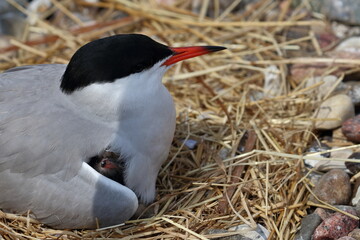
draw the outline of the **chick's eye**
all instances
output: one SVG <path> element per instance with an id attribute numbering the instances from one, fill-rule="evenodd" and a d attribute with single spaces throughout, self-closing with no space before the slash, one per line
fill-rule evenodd
<path id="1" fill-rule="evenodd" d="M 100 167 L 104 168 L 107 162 L 107 160 L 102 160 L 100 164 Z"/>

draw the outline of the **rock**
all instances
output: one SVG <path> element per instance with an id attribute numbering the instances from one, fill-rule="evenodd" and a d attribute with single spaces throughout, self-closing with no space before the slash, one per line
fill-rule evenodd
<path id="1" fill-rule="evenodd" d="M 338 128 L 332 131 L 332 139 L 329 141 L 333 141 L 331 140 L 336 139 L 337 142 L 342 143 L 348 143 L 348 142 L 344 134 L 343 133 L 341 128 Z"/>
<path id="2" fill-rule="evenodd" d="M 329 210 L 321 208 L 316 208 L 314 212 L 314 214 L 316 214 L 323 220 L 327 219 L 333 212 L 332 212 Z"/>
<path id="3" fill-rule="evenodd" d="M 309 2 L 314 12 L 319 12 L 325 15 L 327 19 L 334 21 L 338 21 L 356 25 L 360 24 L 360 6 L 358 0 L 318 0 L 314 1 Z M 296 0 L 295 3 L 298 3 L 302 1 Z"/>
<path id="4" fill-rule="evenodd" d="M 223 148 L 219 150 L 218 156 L 223 160 L 224 160 L 230 157 L 231 155 L 231 149 L 225 148 Z"/>
<path id="5" fill-rule="evenodd" d="M 343 72 L 352 69 L 343 64 L 337 63 L 311 63 L 313 64 L 296 63 L 291 66 L 290 71 L 292 80 L 299 84 L 303 81 L 307 79 L 306 86 L 310 86 L 324 79 L 324 75 L 328 74 L 329 67 L 334 68 L 336 65 L 337 69 L 332 70 L 331 73 L 332 77 L 329 78 L 330 81 L 334 81 L 336 79 L 330 79 L 335 77 L 337 78 L 341 76 Z M 360 37 L 353 37 L 345 40 L 341 43 L 332 51 L 326 51 L 323 57 L 330 59 L 344 58 L 345 59 L 360 59 L 360 49 L 359 47 Z M 330 42 L 333 41 L 332 44 L 336 41 L 329 33 L 331 31 L 327 31 L 325 34 L 321 33 L 316 35 L 320 44 L 324 46 L 324 38 L 329 38 Z M 351 84 L 345 83 L 339 83 L 336 89 L 336 92 L 340 90 L 351 91 Z M 358 72 L 355 72 L 350 75 L 356 80 L 357 80 L 359 76 Z M 358 89 L 358 84 L 354 81 L 355 85 L 353 90 Z M 318 88 L 320 92 L 323 86 L 325 86 L 326 80 L 324 84 Z M 339 32 L 338 30 L 334 30 L 335 34 Z M 346 38 L 344 36 L 340 38 Z M 357 36 L 360 32 L 356 34 Z"/>
<path id="6" fill-rule="evenodd" d="M 262 225 L 258 224 L 256 228 L 254 229 L 245 224 L 244 224 L 237 226 L 233 227 L 228 230 L 220 229 L 214 229 L 206 230 L 204 234 L 207 235 L 213 235 L 215 234 L 220 235 L 219 237 L 211 236 L 211 239 L 222 240 L 265 240 L 267 239 L 269 235 L 269 231 L 264 227 Z M 236 234 L 228 236 L 221 236 L 222 233 L 231 233 L 232 231 L 236 231 Z"/>
<path id="7" fill-rule="evenodd" d="M 354 238 L 356 240 L 360 240 L 360 229 L 358 228 L 355 229 L 348 234 L 348 236 Z"/>
<path id="8" fill-rule="evenodd" d="M 317 164 L 323 162 L 323 160 L 316 159 L 314 158 L 327 159 L 327 157 L 325 157 L 321 154 L 320 153 L 316 154 L 311 153 L 311 154 L 304 155 L 307 157 L 304 160 L 305 165 L 310 168 L 314 168 L 316 169 Z"/>
<path id="9" fill-rule="evenodd" d="M 324 77 L 320 76 L 314 77 L 308 79 L 305 85 L 305 87 L 309 87 L 318 83 L 323 82 L 323 84 L 319 85 L 317 88 L 319 95 L 321 98 L 327 95 L 334 86 L 338 80 L 338 77 L 333 75 L 329 75 Z"/>
<path id="10" fill-rule="evenodd" d="M 319 77 L 323 75 L 328 67 L 326 64 L 316 63 L 310 64 L 296 63 L 291 66 L 290 70 L 290 74 L 292 79 L 295 83 L 299 84 L 306 79 L 312 77 Z"/>
<path id="11" fill-rule="evenodd" d="M 352 101 L 355 106 L 360 106 L 360 82 L 356 81 L 347 81 L 342 84 L 342 89 L 343 87 L 346 91 L 346 94 L 350 97 Z"/>
<path id="12" fill-rule="evenodd" d="M 348 52 L 359 53 L 360 55 L 360 37 L 351 37 L 346 39 L 339 44 L 338 45 L 335 49 L 335 51 L 343 51 Z"/>
<path id="13" fill-rule="evenodd" d="M 331 149 L 327 145 L 322 143 L 322 146 L 317 148 L 316 147 L 312 147 L 308 149 L 309 154 L 307 154 L 305 159 L 304 160 L 305 164 L 310 167 L 313 168 L 318 171 L 325 172 L 329 171 L 332 169 L 340 169 L 345 170 L 347 169 L 344 162 L 342 161 L 330 160 L 332 159 L 326 160 L 326 158 L 341 158 L 346 159 L 353 153 L 351 149 L 344 149 L 340 148 L 338 151 L 336 146 L 332 148 L 333 152 L 314 154 L 309 152 L 317 150 L 322 151 L 320 150 L 325 151 Z M 320 160 L 323 159 L 325 160 Z"/>
<path id="14" fill-rule="evenodd" d="M 324 174 L 321 174 L 317 171 L 311 171 L 308 176 L 307 178 L 311 180 L 309 181 L 311 181 L 313 185 L 316 185 L 320 180 L 323 175 Z"/>
<path id="15" fill-rule="evenodd" d="M 357 115 L 357 116 L 347 119 L 342 125 L 342 131 L 345 136 L 348 140 L 356 143 L 360 143 L 360 115 Z"/>
<path id="16" fill-rule="evenodd" d="M 347 236 L 343 236 L 343 237 L 336 239 L 339 240 L 357 240 L 352 237 L 348 236 Z"/>
<path id="17" fill-rule="evenodd" d="M 356 210 L 357 209 L 353 207 L 348 205 L 335 205 L 333 206 L 342 211 L 344 211 L 350 213 L 356 216 L 358 215 Z M 332 210 L 329 210 L 329 212 L 333 214 L 334 213 L 336 212 Z"/>
<path id="18" fill-rule="evenodd" d="M 355 112 L 354 107 L 351 101 L 351 98 L 344 94 L 340 94 L 329 98 L 323 102 L 320 106 L 316 116 L 318 120 L 315 124 L 316 129 L 333 129 L 339 127 L 346 120 L 354 116 Z"/>
<path id="19" fill-rule="evenodd" d="M 350 25 L 338 22 L 332 22 L 331 25 L 332 32 L 340 39 L 343 39 L 347 37 L 355 36 L 359 36 L 360 32 L 360 28 L 357 26 L 350 26 Z"/>
<path id="20" fill-rule="evenodd" d="M 357 228 L 359 224 L 359 220 L 354 219 L 350 217 L 339 212 L 336 212 L 326 219 L 316 228 L 312 237 L 313 240 L 314 240 L 337 239 L 341 237 L 347 236 L 350 232 Z M 349 208 L 345 211 L 351 214 L 356 215 L 356 211 L 353 209 Z"/>
<path id="21" fill-rule="evenodd" d="M 333 152 L 331 152 L 331 158 L 339 158 L 346 159 L 350 157 L 353 153 L 352 149 L 345 149 L 337 147 L 334 147 L 332 148 Z"/>
<path id="22" fill-rule="evenodd" d="M 314 189 L 314 194 L 321 200 L 333 205 L 340 205 L 344 204 L 345 205 L 349 203 L 351 196 L 351 189 L 350 180 L 348 174 L 342 170 L 338 169 L 333 169 L 322 176 L 322 177 Z M 312 199 L 312 200 L 316 202 L 316 199 Z"/>
<path id="23" fill-rule="evenodd" d="M 354 207 L 355 205 L 360 214 L 360 207 L 359 209 L 360 203 L 360 187 L 359 189 L 360 183 L 360 178 L 357 178 L 354 185 L 353 190 L 353 195 L 352 193 L 353 198 L 352 198 L 351 202 Z"/>
<path id="24" fill-rule="evenodd" d="M 307 152 L 310 153 L 323 152 L 331 149 L 331 147 L 324 143 L 316 141 L 313 141 L 309 147 L 308 146 Z M 323 153 L 320 155 L 326 158 L 329 158 L 331 154 L 332 153 L 328 152 L 327 153 Z"/>
<path id="25" fill-rule="evenodd" d="M 313 161 L 313 163 L 316 163 L 312 166 L 314 169 L 314 170 L 322 172 L 327 172 L 333 169 L 336 169 L 347 170 L 346 166 L 345 166 L 344 162 L 340 161 L 332 160 L 310 160 L 308 161 Z"/>
<path id="26" fill-rule="evenodd" d="M 328 48 L 335 45 L 339 40 L 339 39 L 332 30 L 331 25 L 328 25 L 328 24 L 324 26 L 317 26 L 315 25 L 311 26 L 311 28 L 314 33 L 316 38 L 319 43 L 321 49 Z"/>
<path id="27" fill-rule="evenodd" d="M 319 162 L 323 162 L 321 160 L 315 159 L 310 159 L 312 158 L 310 157 L 321 158 L 329 158 L 331 153 L 330 152 L 326 153 L 319 153 L 332 149 L 328 145 L 317 141 L 313 141 L 306 151 L 307 152 L 306 156 L 310 158 L 308 158 L 304 159 L 304 162 L 308 167 L 315 168 L 315 167 Z M 314 154 L 314 153 L 318 153 L 319 154 Z"/>
<path id="28" fill-rule="evenodd" d="M 198 143 L 198 141 L 193 139 L 185 139 L 181 140 L 188 149 L 193 150 L 197 147 Z"/>
<path id="29" fill-rule="evenodd" d="M 4 35 L 13 36 L 19 39 L 23 36 L 27 23 L 26 20 L 26 16 L 6 1 L 0 1 L 0 35 Z"/>
<path id="30" fill-rule="evenodd" d="M 314 231 L 322 221 L 321 217 L 318 215 L 314 213 L 306 216 L 301 220 L 301 227 L 298 233 L 297 234 L 296 233 L 295 240 L 311 240 L 311 236 L 312 236 Z"/>
<path id="31" fill-rule="evenodd" d="M 233 231 L 242 232 L 241 235 L 245 236 L 244 240 L 247 238 L 249 239 L 256 240 L 265 240 L 269 238 L 270 233 L 265 227 L 260 224 L 257 224 L 257 227 L 254 229 L 250 227 L 246 224 L 242 224 L 234 227 L 232 227 L 228 230 Z"/>
<path id="32" fill-rule="evenodd" d="M 350 172 L 354 174 L 358 174 L 356 173 L 360 172 L 360 162 L 345 162 L 345 165 Z M 360 159 L 360 152 L 355 152 L 351 154 L 348 158 L 351 159 Z"/>

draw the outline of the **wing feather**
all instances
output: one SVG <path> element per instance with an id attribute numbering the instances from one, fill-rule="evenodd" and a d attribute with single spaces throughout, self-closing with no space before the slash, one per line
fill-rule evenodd
<path id="1" fill-rule="evenodd" d="M 62 178 L 69 179 L 77 173 L 82 163 L 105 148 L 111 140 L 114 130 L 103 122 L 93 119 L 70 102 L 59 88 L 60 79 L 65 69 L 65 65 L 37 65 L 16 68 L 0 75 L 0 172 L 8 169 L 12 172 L 21 173 L 31 177 L 42 174 L 62 173 Z"/>

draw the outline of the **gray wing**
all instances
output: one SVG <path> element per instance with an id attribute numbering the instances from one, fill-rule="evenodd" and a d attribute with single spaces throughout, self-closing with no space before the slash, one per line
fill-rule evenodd
<path id="1" fill-rule="evenodd" d="M 55 174 L 47 174 L 29 178 L 19 173 L 11 173 L 8 169 L 0 173 L 0 206 L 4 211 L 8 211 L 20 213 L 25 213 L 30 209 L 33 216 L 43 223 L 55 228 L 62 229 L 97 228 L 97 226 L 104 227 L 119 224 L 129 219 L 135 212 L 138 206 L 136 194 L 126 187 L 105 177 L 97 172 L 86 163 L 82 163 L 79 171 L 76 176 L 67 181 L 63 181 Z"/>
<path id="2" fill-rule="evenodd" d="M 64 179 L 69 179 L 77 173 L 83 161 L 97 154 L 109 144 L 114 131 L 104 123 L 95 119 L 78 109 L 60 92 L 59 87 L 60 79 L 65 69 L 65 65 L 39 65 L 37 66 L 27 66 L 13 69 L 0 75 L 0 170 L 9 169 L 13 172 L 25 173 L 28 177 L 46 173 L 50 174 L 62 172 Z"/>
<path id="3" fill-rule="evenodd" d="M 108 145 L 112 137 L 114 130 L 105 123 L 83 112 L 71 103 L 59 90 L 59 81 L 65 69 L 65 65 L 38 65 L 15 68 L 0 75 L 0 208 L 20 213 L 31 210 L 35 217 L 44 223 L 57 228 L 94 228 L 98 219 L 101 227 L 120 223 L 130 218 L 137 208 L 137 197 L 131 190 L 101 175 L 84 162 L 95 155 Z"/>

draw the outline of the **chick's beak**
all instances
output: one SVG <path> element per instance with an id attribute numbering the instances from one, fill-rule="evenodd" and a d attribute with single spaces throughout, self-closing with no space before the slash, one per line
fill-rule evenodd
<path id="1" fill-rule="evenodd" d="M 169 66 L 174 64 L 180 61 L 198 56 L 226 49 L 225 47 L 217 46 L 192 46 L 190 47 L 179 47 L 169 48 L 173 51 L 173 55 L 165 61 L 162 65 L 165 66 Z"/>

